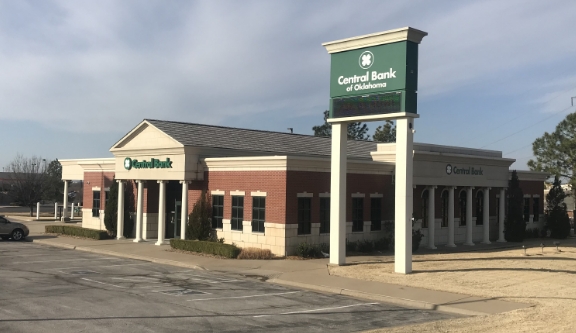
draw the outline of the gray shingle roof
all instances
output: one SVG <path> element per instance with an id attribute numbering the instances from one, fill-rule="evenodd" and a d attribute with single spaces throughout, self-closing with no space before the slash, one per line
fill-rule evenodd
<path id="1" fill-rule="evenodd" d="M 268 153 L 276 155 L 299 156 L 330 156 L 331 138 L 318 137 L 307 135 L 247 129 L 180 122 L 149 119 L 144 119 L 185 146 L 226 149 L 260 153 Z M 376 151 L 377 142 L 348 140 L 347 144 L 348 150 L 348 157 L 372 160 L 369 152 Z"/>

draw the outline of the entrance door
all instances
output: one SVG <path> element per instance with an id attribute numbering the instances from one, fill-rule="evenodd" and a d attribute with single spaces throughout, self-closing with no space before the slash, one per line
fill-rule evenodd
<path id="1" fill-rule="evenodd" d="M 180 238 L 181 234 L 181 220 L 182 202 L 177 200 L 176 199 L 175 204 L 174 214 L 172 219 L 175 221 L 174 226 L 174 238 Z"/>

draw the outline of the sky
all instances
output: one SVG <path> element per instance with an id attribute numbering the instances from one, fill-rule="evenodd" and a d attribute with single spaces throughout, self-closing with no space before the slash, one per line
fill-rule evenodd
<path id="1" fill-rule="evenodd" d="M 576 111 L 570 99 L 576 94 L 576 0 L 428 1 L 424 0 L 376 1 L 245 0 L 167 1 L 0 0 L 0 129 L 3 135 L 0 146 L 0 166 L 6 167 L 17 154 L 52 159 L 111 157 L 110 147 L 145 118 L 179 121 L 286 132 L 291 127 L 295 133 L 312 134 L 312 126 L 323 124 L 323 111 L 328 108 L 330 56 L 321 43 L 408 26 L 428 32 L 419 47 L 418 119 L 414 141 L 502 151 L 505 157 L 517 159 L 512 168 L 526 171 L 526 163 L 532 156 L 532 141 L 555 128 L 566 115 Z M 368 123 L 371 135 L 380 123 Z"/>

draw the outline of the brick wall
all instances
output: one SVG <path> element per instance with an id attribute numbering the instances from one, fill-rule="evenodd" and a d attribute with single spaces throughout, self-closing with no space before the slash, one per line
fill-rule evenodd
<path id="1" fill-rule="evenodd" d="M 226 191 L 224 198 L 224 219 L 231 219 L 231 209 L 232 199 L 229 191 L 245 191 L 244 204 L 244 221 L 251 220 L 252 216 L 252 201 L 251 192 L 266 192 L 266 222 L 279 223 L 285 224 L 286 208 L 286 184 L 287 180 L 286 171 L 219 171 L 206 174 L 207 184 L 209 191 L 217 190 Z M 199 196 L 200 190 L 196 190 L 195 196 Z"/>
<path id="2" fill-rule="evenodd" d="M 297 213 L 298 205 L 297 194 L 305 192 L 313 193 L 311 204 L 311 223 L 319 223 L 320 205 L 320 200 L 319 193 L 330 192 L 330 173 L 326 172 L 292 171 L 288 171 L 287 185 L 286 210 L 286 224 L 297 224 Z M 392 184 L 392 176 L 386 175 L 347 174 L 346 217 L 346 221 L 352 221 L 352 193 L 364 193 L 364 221 L 370 221 L 370 193 L 378 193 L 383 194 L 383 200 L 382 204 L 383 210 L 382 216 L 383 220 L 393 219 L 394 215 L 394 187 Z"/>

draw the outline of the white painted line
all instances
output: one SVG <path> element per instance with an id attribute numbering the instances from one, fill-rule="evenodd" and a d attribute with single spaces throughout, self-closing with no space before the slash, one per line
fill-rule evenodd
<path id="1" fill-rule="evenodd" d="M 123 260 L 125 259 L 111 258 L 103 258 L 99 259 L 93 258 L 88 258 L 84 259 L 67 259 L 47 260 L 38 261 L 20 262 L 13 262 L 8 264 L 20 264 L 39 263 L 51 262 L 68 261 L 84 261 L 88 260 L 92 261 L 97 260 Z"/>
<path id="2" fill-rule="evenodd" d="M 225 297 L 213 298 L 195 299 L 187 300 L 190 301 L 205 301 L 212 300 L 231 299 L 235 299 L 250 298 L 255 297 L 276 296 L 289 294 L 298 293 L 301 291 L 294 291 L 292 292 L 277 293 L 265 294 L 251 295 L 245 296 Z"/>
<path id="3" fill-rule="evenodd" d="M 100 284 L 112 286 L 119 288 L 127 288 L 125 287 L 116 285 L 102 282 L 94 280 L 93 280 L 86 278 L 82 278 L 80 279 L 84 280 L 97 283 Z"/>
<path id="4" fill-rule="evenodd" d="M 273 314 L 259 315 L 253 316 L 254 318 L 270 316 L 286 315 L 295 314 L 306 313 L 322 311 L 333 310 L 347 308 L 359 306 L 370 306 L 380 304 L 378 303 L 359 303 L 361 304 L 356 304 L 344 306 L 327 308 L 316 309 L 299 311 L 288 312 L 277 314 Z"/>
<path id="5" fill-rule="evenodd" d="M 105 267 L 109 267 L 128 266 L 149 265 L 153 263 L 151 263 L 140 263 L 136 264 L 125 264 L 105 265 L 98 265 L 97 267 L 101 268 Z M 75 266 L 73 267 L 68 267 L 40 269 L 41 270 L 66 270 L 70 269 L 87 268 L 83 266 Z"/>
<path id="6" fill-rule="evenodd" d="M 118 280 L 127 281 L 141 283 L 162 283 L 161 281 L 157 281 L 158 280 L 154 279 L 155 281 L 149 281 L 138 279 L 120 278 L 119 278 L 115 277 L 117 278 L 113 278 L 111 279 Z"/>

